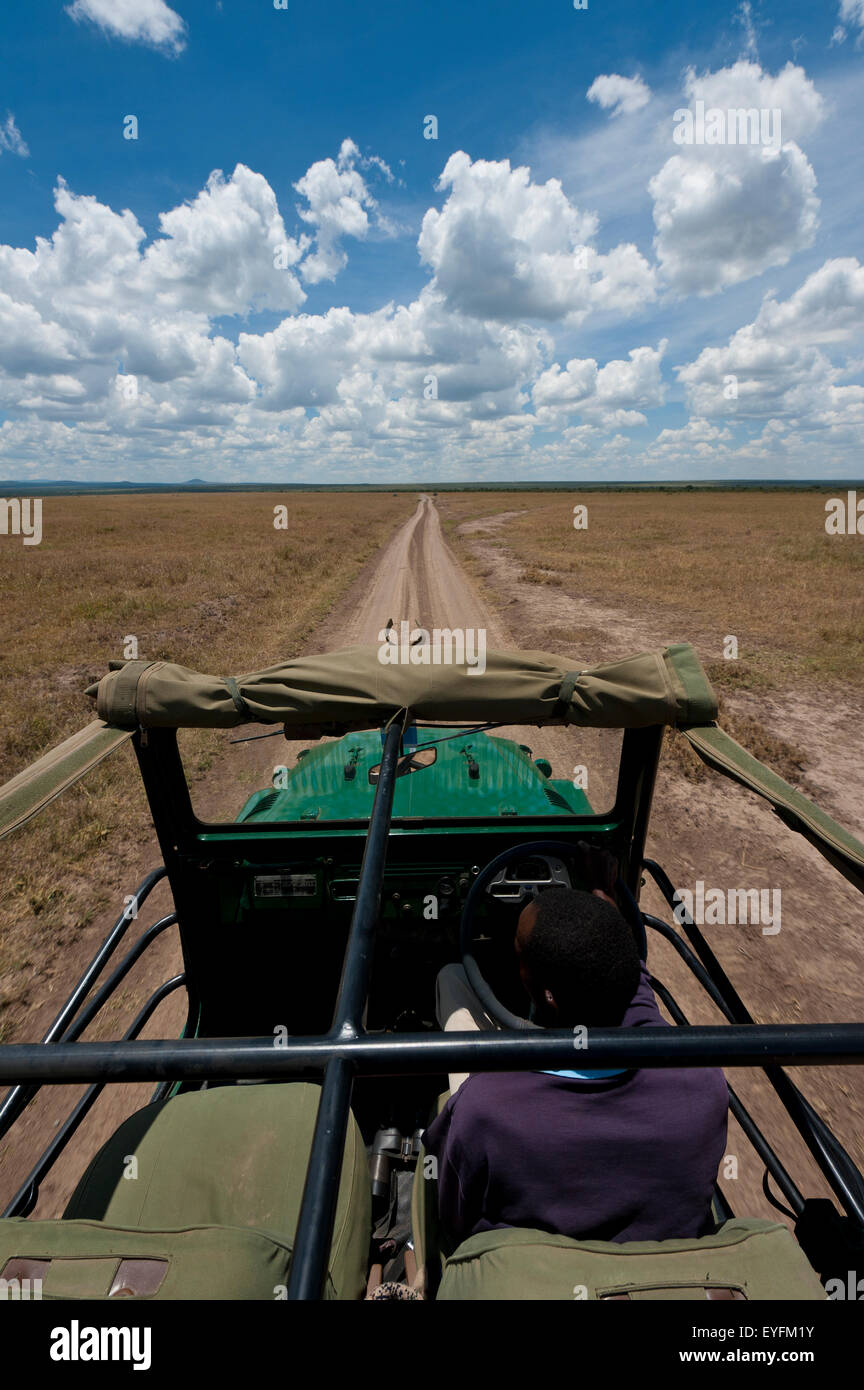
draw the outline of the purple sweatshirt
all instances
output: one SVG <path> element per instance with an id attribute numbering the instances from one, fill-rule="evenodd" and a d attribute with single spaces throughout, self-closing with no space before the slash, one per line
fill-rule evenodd
<path id="1" fill-rule="evenodd" d="M 458 1243 L 475 1233 L 506 1226 L 539 1229 L 581 1239 L 628 1241 L 697 1237 L 714 1227 L 710 1208 L 713 1186 L 726 1145 L 728 1092 L 722 1069 L 642 1069 L 587 1081 L 544 1072 L 476 1073 L 469 1076 L 424 1134 L 424 1149 L 438 1160 L 439 1211 L 444 1230 Z M 626 1026 L 664 1025 L 643 964 L 640 984 L 622 1022 Z"/>

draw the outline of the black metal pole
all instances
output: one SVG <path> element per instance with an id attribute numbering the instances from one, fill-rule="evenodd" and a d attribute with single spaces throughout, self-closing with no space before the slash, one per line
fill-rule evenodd
<path id="1" fill-rule="evenodd" d="M 90 1024 L 135 964 L 149 947 L 153 940 L 169 927 L 177 923 L 176 913 L 170 913 L 149 927 L 135 943 L 127 954 L 83 1009 L 64 1035 L 64 1041 L 71 1042 L 76 1041 Z"/>
<path id="2" fill-rule="evenodd" d="M 696 923 L 676 900 L 676 891 L 662 867 L 653 860 L 643 859 L 643 866 L 651 874 L 673 913 L 686 934 L 703 965 L 726 1001 L 727 1007 L 725 1013 L 738 1024 L 753 1023 L 752 1017 L 722 967 L 719 961 Z"/>
<path id="3" fill-rule="evenodd" d="M 628 848 L 625 884 L 638 904 L 640 892 L 641 867 L 643 859 L 658 768 L 665 730 L 665 726 L 652 726 L 645 729 L 627 729 L 624 735 L 625 747 L 622 751 L 622 769 L 629 756 L 634 756 L 638 761 L 639 772 L 635 789 L 635 814 L 632 822 L 630 841 Z"/>
<path id="4" fill-rule="evenodd" d="M 2 1217 L 27 1216 L 38 1200 L 40 1184 L 83 1121 L 104 1089 L 104 1082 L 91 1085 L 77 1103 L 59 1131 L 53 1138 L 10 1203 L 2 1213 Z M 131 1025 L 124 1036 L 124 1040 L 134 1040 L 163 1000 L 171 993 L 185 983 L 185 975 L 181 974 L 165 982 L 150 997 Z"/>
<path id="5" fill-rule="evenodd" d="M 337 1057 L 327 1063 L 309 1158 L 303 1196 L 295 1234 L 287 1292 L 288 1300 L 307 1301 L 321 1299 L 327 1274 L 354 1077 L 354 1069 L 346 1059 Z"/>
<path id="6" fill-rule="evenodd" d="M 287 1293 L 288 1300 L 318 1300 L 322 1295 L 327 1271 L 355 1070 L 347 1057 L 333 1057 L 326 1068 L 295 1237 Z M 359 879 L 331 1032 L 331 1037 L 351 1042 L 362 1033 L 378 919 L 401 740 L 401 725 L 394 720 L 387 730 Z"/>
<path id="7" fill-rule="evenodd" d="M 163 864 L 147 875 L 137 889 L 130 902 L 122 912 L 42 1039 L 42 1045 L 52 1043 L 62 1036 L 91 988 L 152 890 L 167 874 Z M 35 1092 L 18 1084 L 11 1089 L 0 1106 L 0 1139 L 4 1135 L 33 1098 Z"/>
<path id="8" fill-rule="evenodd" d="M 864 1023 L 836 1023 L 812 1025 L 728 1025 L 587 1029 L 584 1048 L 575 1049 L 573 1032 L 555 1030 L 392 1034 L 339 1039 L 324 1036 L 291 1039 L 275 1047 L 273 1038 L 182 1039 L 42 1044 L 9 1044 L 0 1046 L 0 1083 L 18 1080 L 43 1084 L 74 1084 L 107 1081 L 278 1079 L 317 1070 L 322 1072 L 332 1059 L 343 1058 L 359 1073 L 370 1075 L 433 1075 L 456 1071 L 483 1071 L 561 1068 L 576 1057 L 590 1067 L 684 1067 L 717 1066 L 762 1067 L 772 1064 L 806 1066 L 864 1064 Z"/>
<path id="9" fill-rule="evenodd" d="M 401 726 L 394 721 L 388 728 L 382 752 L 382 760 L 359 877 L 357 893 L 332 1025 L 333 1036 L 354 1036 L 363 1029 L 362 1016 L 365 1008 L 381 899 L 383 881 L 401 741 Z"/>
<path id="10" fill-rule="evenodd" d="M 778 1058 L 766 1058 L 764 1066 L 765 1074 L 809 1149 L 811 1154 L 848 1214 L 864 1226 L 864 1179 L 853 1160 L 825 1123 L 821 1116 L 789 1077 L 783 1072 Z M 727 1002 L 727 1014 L 736 1024 L 753 1026 L 753 1019 L 692 917 L 677 904 L 673 885 L 661 866 L 654 861 L 645 859 L 644 866 L 652 875 L 708 972 Z"/>

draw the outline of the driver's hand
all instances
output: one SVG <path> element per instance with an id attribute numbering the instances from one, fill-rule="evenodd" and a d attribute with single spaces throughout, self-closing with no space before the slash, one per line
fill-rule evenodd
<path id="1" fill-rule="evenodd" d="M 607 850 L 580 840 L 576 847 L 575 861 L 582 879 L 589 891 L 617 908 L 619 904 L 617 899 L 616 884 L 620 874 L 619 864 L 613 855 Z"/>

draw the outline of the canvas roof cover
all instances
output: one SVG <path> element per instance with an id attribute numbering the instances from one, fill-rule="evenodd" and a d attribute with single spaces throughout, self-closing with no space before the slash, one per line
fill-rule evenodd
<path id="1" fill-rule="evenodd" d="M 584 726 L 622 728 L 707 723 L 717 716 L 717 700 L 692 646 L 680 644 L 576 671 L 564 659 L 544 652 L 487 652 L 483 671 L 465 660 L 433 662 L 434 648 L 406 648 L 394 645 L 360 646 L 314 656 L 304 656 L 261 671 L 232 678 L 202 674 L 169 662 L 130 661 L 109 672 L 87 693 L 96 698 L 98 717 L 116 727 L 230 727 L 249 722 L 284 723 L 292 727 L 334 726 L 341 729 L 375 727 L 403 709 L 424 720 L 537 724 L 554 721 Z"/>

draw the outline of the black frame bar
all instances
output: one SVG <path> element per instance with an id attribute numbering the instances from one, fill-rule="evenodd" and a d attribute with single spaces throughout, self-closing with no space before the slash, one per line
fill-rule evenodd
<path id="1" fill-rule="evenodd" d="M 846 1213 L 864 1227 L 864 1178 L 851 1157 L 806 1097 L 782 1069 L 778 1058 L 765 1058 L 764 1070 L 766 1076 L 806 1144 L 813 1158 L 838 1198 Z M 675 890 L 664 870 L 654 861 L 645 859 L 644 866 L 652 876 L 687 936 L 715 987 L 710 993 L 727 1018 L 737 1025 L 754 1026 L 753 1019 L 696 923 L 675 899 Z M 825 1060 L 837 1060 L 826 1056 Z"/>
<path id="2" fill-rule="evenodd" d="M 387 727 L 331 1030 L 315 1037 L 203 1038 L 133 1041 L 162 999 L 185 981 L 183 975 L 165 983 L 149 1000 L 121 1042 L 74 1042 L 154 938 L 178 919 L 173 913 L 148 929 L 85 1008 L 86 996 L 150 890 L 168 872 L 180 921 L 184 910 L 181 856 L 220 849 L 210 837 L 229 832 L 234 840 L 261 835 L 260 827 L 205 825 L 194 815 L 174 730 L 138 731 L 134 741 L 165 865 L 146 878 L 40 1043 L 0 1046 L 0 1083 L 15 1082 L 0 1109 L 0 1138 L 43 1084 L 91 1083 L 4 1213 L 26 1215 L 38 1199 L 38 1185 L 107 1082 L 158 1081 L 157 1097 L 178 1082 L 275 1081 L 324 1073 L 291 1264 L 287 1296 L 293 1300 L 319 1299 L 324 1289 L 355 1077 L 560 1067 L 573 1062 L 574 1032 L 556 1030 L 368 1035 L 364 1024 L 402 739 L 401 725 L 395 720 Z M 864 1064 L 864 1023 L 756 1025 L 695 923 L 685 916 L 681 922 L 690 946 L 667 924 L 643 914 L 643 919 L 670 941 L 726 1019 L 725 1025 L 691 1026 L 661 982 L 655 986 L 679 1027 L 590 1029 L 578 1055 L 599 1067 L 762 1067 L 847 1212 L 864 1228 L 864 1181 L 851 1159 L 781 1066 Z M 627 864 L 626 885 L 637 898 L 642 868 L 652 874 L 673 909 L 673 885 L 658 864 L 642 859 L 663 729 L 626 730 L 614 809 L 603 816 L 578 818 L 577 833 L 588 836 L 594 823 L 615 830 L 616 844 Z M 732 1110 L 798 1216 L 803 1205 L 801 1193 L 734 1092 Z M 342 826 L 288 822 L 272 826 L 274 836 L 301 831 L 316 838 Z M 454 818 L 447 825 L 482 829 L 484 821 Z M 186 982 L 191 1019 L 196 1001 L 192 980 Z M 560 834 L 566 827 L 555 815 L 547 820 Z M 532 832 L 546 825 L 546 817 L 532 817 Z M 434 828 L 436 822 L 411 823 L 410 830 Z M 357 832 L 366 822 L 347 822 Z"/>
<path id="3" fill-rule="evenodd" d="M 104 1088 L 105 1082 L 92 1084 L 77 1103 L 58 1132 L 44 1151 L 18 1191 L 2 1213 L 2 1218 L 28 1216 L 38 1200 L 40 1184 L 90 1111 Z M 124 1036 L 124 1040 L 131 1041 L 137 1037 L 152 1015 L 165 998 L 185 983 L 185 976 L 180 974 L 165 982 L 153 993 L 132 1023 Z"/>
<path id="4" fill-rule="evenodd" d="M 73 1037 L 70 1026 L 87 995 L 136 917 L 140 908 L 153 889 L 167 874 L 166 866 L 161 865 L 144 878 L 63 1005 L 38 1046 L 53 1044 L 59 1039 Z M 0 1106 L 0 1139 L 5 1135 L 36 1094 L 35 1090 L 22 1084 L 12 1086 Z"/>
<path id="5" fill-rule="evenodd" d="M 63 1036 L 63 1042 L 75 1042 L 91 1023 L 125 977 L 156 938 L 169 927 L 177 924 L 177 914 L 172 912 L 147 928 L 108 978 L 81 1011 Z"/>
<path id="6" fill-rule="evenodd" d="M 321 1297 L 326 1277 L 355 1072 L 348 1058 L 334 1057 L 326 1067 L 294 1243 L 287 1292 L 288 1300 L 316 1300 Z M 363 1022 L 369 986 L 395 788 L 402 741 L 402 726 L 394 720 L 387 729 L 365 847 L 330 1036 L 350 1043 L 363 1033 Z"/>
<path id="7" fill-rule="evenodd" d="M 77 1084 L 99 1080 L 136 1081 L 275 1080 L 322 1069 L 333 1060 L 343 1059 L 364 1075 L 442 1074 L 452 1071 L 560 1067 L 574 1058 L 573 1032 L 557 1030 L 521 1032 L 502 1030 L 491 1033 L 427 1033 L 296 1038 L 283 1042 L 270 1037 L 161 1040 L 137 1042 L 90 1042 L 43 1044 L 8 1044 L 0 1048 L 0 1083 L 19 1078 L 41 1084 Z M 859 1065 L 864 1063 L 864 1022 L 826 1024 L 726 1025 L 586 1029 L 587 1046 L 578 1052 L 595 1067 L 668 1067 L 797 1065 Z"/>

